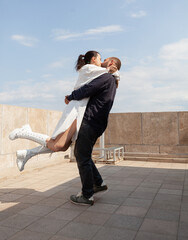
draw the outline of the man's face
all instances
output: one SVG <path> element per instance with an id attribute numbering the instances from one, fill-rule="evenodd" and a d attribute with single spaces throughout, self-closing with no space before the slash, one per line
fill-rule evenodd
<path id="1" fill-rule="evenodd" d="M 101 62 L 101 67 L 107 68 L 109 66 L 110 62 L 110 58 L 108 58 L 104 60 L 102 64 Z"/>

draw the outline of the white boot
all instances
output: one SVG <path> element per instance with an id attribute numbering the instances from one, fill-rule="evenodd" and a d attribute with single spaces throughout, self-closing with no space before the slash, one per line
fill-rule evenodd
<path id="1" fill-rule="evenodd" d="M 18 128 L 14 130 L 9 134 L 9 138 L 10 140 L 14 140 L 18 138 L 31 140 L 42 145 L 46 147 L 46 140 L 50 137 L 48 136 L 47 135 L 34 132 L 33 133 L 31 127 L 27 124 L 28 125 L 24 125 L 22 128 Z"/>
<path id="2" fill-rule="evenodd" d="M 31 149 L 25 150 L 19 150 L 16 152 L 17 158 L 16 160 L 17 166 L 19 170 L 19 171 L 23 171 L 24 169 L 24 167 L 27 161 L 34 156 L 40 154 L 48 153 L 52 153 L 54 152 L 49 149 L 45 147 L 41 146 Z"/>

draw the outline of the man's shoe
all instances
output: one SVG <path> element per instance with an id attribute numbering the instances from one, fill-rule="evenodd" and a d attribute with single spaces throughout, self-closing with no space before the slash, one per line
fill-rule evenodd
<path id="1" fill-rule="evenodd" d="M 106 184 L 104 183 L 103 183 L 99 186 L 94 185 L 93 187 L 94 193 L 96 193 L 102 191 L 106 191 L 108 188 Z"/>
<path id="2" fill-rule="evenodd" d="M 82 193 L 80 193 L 76 195 L 71 195 L 70 199 L 72 203 L 82 205 L 92 205 L 94 204 L 94 200 L 93 197 L 91 197 L 88 199 L 83 196 Z"/>

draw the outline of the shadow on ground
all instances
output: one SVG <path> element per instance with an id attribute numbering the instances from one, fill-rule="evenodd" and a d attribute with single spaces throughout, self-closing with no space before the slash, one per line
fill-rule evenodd
<path id="1" fill-rule="evenodd" d="M 150 167 L 135 163 L 130 166 L 126 166 L 126 162 L 124 161 L 115 166 L 106 165 L 98 169 L 103 177 L 109 188 L 106 192 L 95 194 L 95 202 L 94 206 L 78 206 L 70 203 L 69 199 L 70 195 L 79 192 L 81 187 L 79 178 L 77 172 L 76 164 L 72 163 L 52 167 L 52 168 L 21 175 L 17 178 L 11 179 L 1 183 L 0 194 L 0 240 L 8 239 L 13 240 L 19 239 L 20 240 L 44 240 L 48 239 L 53 240 L 79 240 L 83 239 L 88 240 L 133 240 L 131 239 L 140 240 L 183 240 L 188 239 L 188 174 L 186 169 L 172 169 L 170 164 L 164 168 L 158 168 L 157 163 Z"/>

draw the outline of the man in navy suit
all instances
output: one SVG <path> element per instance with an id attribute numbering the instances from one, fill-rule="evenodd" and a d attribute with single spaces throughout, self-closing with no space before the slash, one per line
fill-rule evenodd
<path id="1" fill-rule="evenodd" d="M 86 109 L 76 142 L 74 152 L 76 159 L 78 167 L 82 185 L 82 192 L 76 195 L 72 195 L 70 198 L 72 202 L 76 204 L 87 205 L 93 205 L 94 201 L 93 194 L 99 191 L 107 190 L 107 185 L 104 183 L 102 178 L 92 159 L 92 151 L 98 137 L 102 135 L 105 130 L 107 126 L 109 113 L 112 107 L 114 100 L 116 92 L 117 85 L 117 81 L 115 77 L 110 73 L 105 73 L 82 87 L 74 91 L 68 96 L 66 96 L 65 101 L 67 103 L 72 100 L 80 100 L 84 98 L 90 98 L 88 103 Z M 117 69 L 119 70 L 121 66 L 121 62 L 118 58 L 113 57 L 105 59 L 102 64 L 101 62 L 101 67 L 108 67 L 113 65 Z"/>

